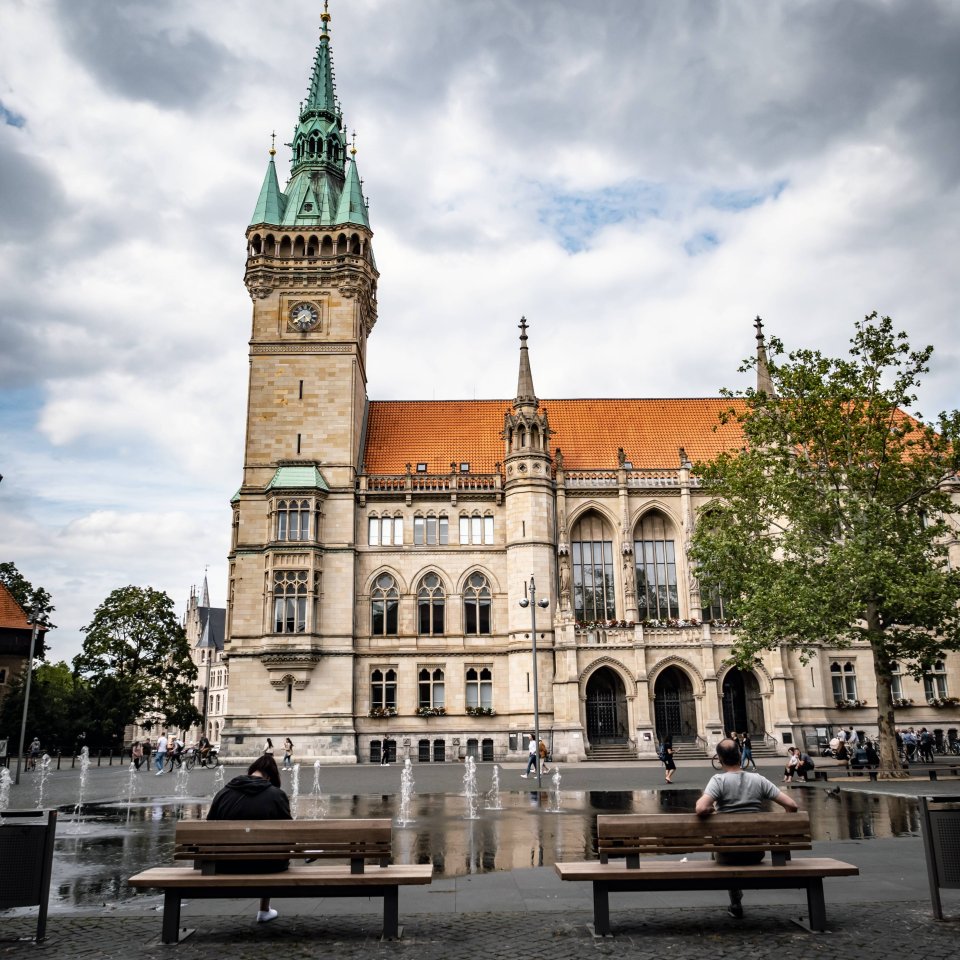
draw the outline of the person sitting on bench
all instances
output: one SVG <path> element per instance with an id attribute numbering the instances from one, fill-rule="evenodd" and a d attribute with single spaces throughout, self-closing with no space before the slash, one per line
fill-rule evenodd
<path id="1" fill-rule="evenodd" d="M 280 787 L 281 782 L 279 770 L 272 754 L 263 754 L 250 765 L 246 776 L 237 776 L 218 792 L 212 801 L 206 820 L 243 820 L 247 819 L 292 820 L 288 796 Z M 286 871 L 290 861 L 284 860 L 237 860 L 219 865 L 222 872 L 239 873 L 272 873 Z M 270 908 L 270 898 L 261 898 L 256 922 L 265 923 L 276 919 L 279 911 Z"/>
<path id="2" fill-rule="evenodd" d="M 724 770 L 720 773 L 713 775 L 696 804 L 696 813 L 700 816 L 708 816 L 714 813 L 751 813 L 761 811 L 765 800 L 771 800 L 790 812 L 796 812 L 798 807 L 795 801 L 762 775 L 741 769 L 739 747 L 732 739 L 724 739 L 718 743 L 716 751 Z M 718 852 L 714 857 L 719 864 L 743 865 L 757 864 L 763 860 L 766 852 L 762 851 Z M 730 904 L 728 910 L 731 916 L 740 919 L 743 915 L 742 899 L 743 891 L 739 889 L 729 889 Z"/>

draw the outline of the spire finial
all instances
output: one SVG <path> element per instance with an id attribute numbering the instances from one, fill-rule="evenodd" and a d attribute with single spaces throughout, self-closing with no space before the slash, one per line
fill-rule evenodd
<path id="1" fill-rule="evenodd" d="M 351 146 L 351 151 L 350 149 L 351 156 L 355 156 L 357 152 L 356 145 L 356 130 L 354 129 L 352 133 Z"/>
<path id="2" fill-rule="evenodd" d="M 520 339 L 521 341 L 521 349 L 526 349 L 526 342 L 528 338 L 526 331 L 528 326 L 525 316 L 522 316 L 520 323 L 518 326 L 521 331 Z"/>
<path id="3" fill-rule="evenodd" d="M 275 144 L 276 134 L 274 130 L 271 134 L 271 146 L 269 154 L 272 157 L 276 155 Z"/>
<path id="4" fill-rule="evenodd" d="M 776 396 L 769 368 L 763 331 L 763 322 L 758 314 L 753 325 L 757 331 L 756 336 L 757 343 L 756 354 L 756 370 L 757 376 L 756 389 L 758 393 L 764 393 L 772 397 Z"/>
<path id="5" fill-rule="evenodd" d="M 527 333 L 528 325 L 526 318 L 522 316 L 519 324 L 520 334 L 520 358 L 517 395 L 514 404 L 516 408 L 522 405 L 531 405 L 535 408 L 538 402 L 534 390 L 527 343 L 528 337 Z"/>
<path id="6" fill-rule="evenodd" d="M 322 26 L 321 31 L 322 34 L 327 34 L 328 30 L 328 25 L 331 20 L 331 16 L 328 10 L 328 0 L 324 0 L 324 9 L 321 15 Z"/>

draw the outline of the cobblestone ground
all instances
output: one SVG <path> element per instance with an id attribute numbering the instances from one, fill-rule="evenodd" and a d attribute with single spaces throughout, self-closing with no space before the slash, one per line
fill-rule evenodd
<path id="1" fill-rule="evenodd" d="M 27 918 L 7 919 L 0 928 L 0 957 L 38 956 L 74 960 L 155 958 L 193 960 L 227 956 L 234 960 L 258 960 L 270 953 L 285 958 L 409 958 L 413 960 L 446 960 L 467 954 L 487 960 L 529 958 L 556 960 L 589 956 L 627 958 L 737 958 L 781 958 L 792 951 L 825 960 L 921 957 L 925 960 L 956 960 L 960 922 L 933 921 L 928 903 L 828 906 L 830 933 L 811 934 L 794 923 L 788 914 L 800 908 L 755 907 L 741 922 L 728 917 L 721 907 L 676 910 L 613 911 L 614 938 L 595 939 L 588 930 L 589 912 L 577 911 L 561 914 L 484 913 L 401 916 L 405 934 L 399 942 L 379 942 L 379 919 L 370 916 L 284 917 L 264 927 L 222 915 L 204 918 L 193 934 L 172 951 L 159 942 L 160 917 L 51 916 L 48 941 L 39 945 L 9 938 L 30 935 L 33 927 Z"/>

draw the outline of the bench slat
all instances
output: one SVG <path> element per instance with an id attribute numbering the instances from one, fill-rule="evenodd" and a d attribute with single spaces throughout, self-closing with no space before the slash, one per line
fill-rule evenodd
<path id="1" fill-rule="evenodd" d="M 769 862 L 756 865 L 721 865 L 709 860 L 683 862 L 679 861 L 657 860 L 644 861 L 640 866 L 631 868 L 618 864 L 602 864 L 597 861 L 555 863 L 555 869 L 562 880 L 594 881 L 633 880 L 660 881 L 683 880 L 687 881 L 712 880 L 726 876 L 732 879 L 747 878 L 765 878 L 802 879 L 819 876 L 830 877 L 859 875 L 859 869 L 855 865 L 829 858 L 802 858 L 774 868 Z"/>
<path id="2" fill-rule="evenodd" d="M 281 873 L 257 874 L 227 874 L 205 875 L 183 866 L 150 868 L 130 878 L 127 883 L 134 888 L 170 888 L 186 890 L 247 888 L 254 894 L 258 887 L 283 888 L 330 886 L 380 887 L 385 884 L 414 885 L 430 884 L 433 873 L 433 865 L 393 865 L 385 867 L 373 866 L 361 874 L 350 873 L 347 867 L 322 864 L 306 866 L 296 865 Z"/>

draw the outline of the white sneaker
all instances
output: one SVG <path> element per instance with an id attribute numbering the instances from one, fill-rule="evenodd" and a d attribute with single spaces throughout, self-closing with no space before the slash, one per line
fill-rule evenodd
<path id="1" fill-rule="evenodd" d="M 522 779 L 526 779 L 527 777 L 527 775 L 525 774 L 521 774 L 520 777 Z"/>
<path id="2" fill-rule="evenodd" d="M 278 916 L 278 911 L 272 908 L 266 911 L 258 910 L 257 917 L 257 923 L 266 923 L 275 920 Z"/>
<path id="3" fill-rule="evenodd" d="M 163 775 L 163 771 L 157 771 L 155 775 L 158 776 Z"/>

